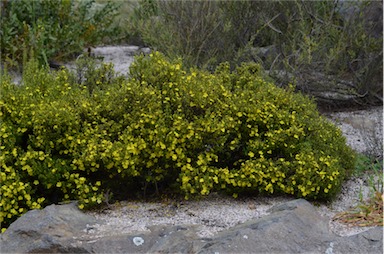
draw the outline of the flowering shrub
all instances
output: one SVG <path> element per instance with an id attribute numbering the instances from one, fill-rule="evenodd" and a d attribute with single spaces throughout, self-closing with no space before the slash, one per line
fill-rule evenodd
<path id="1" fill-rule="evenodd" d="M 244 64 L 231 73 L 228 64 L 221 64 L 213 74 L 195 69 L 184 70 L 181 61 L 169 61 L 157 51 L 149 56 L 139 56 L 131 66 L 129 79 L 112 78 L 111 66 L 103 65 L 99 71 L 93 71 L 95 84 L 78 82 L 66 69 L 53 74 L 39 68 L 32 62 L 25 70 L 22 87 L 14 85 L 7 79 L 2 77 L 1 86 L 0 114 L 3 120 L 0 131 L 1 143 L 1 201 L 1 219 L 5 226 L 26 211 L 49 203 L 77 199 L 81 208 L 102 203 L 107 193 L 113 193 L 115 198 L 122 199 L 146 190 L 157 191 L 170 190 L 183 193 L 186 198 L 195 195 L 206 195 L 213 191 L 225 191 L 236 196 L 241 193 L 284 193 L 311 199 L 328 199 L 334 196 L 354 163 L 354 156 L 338 129 L 318 114 L 314 103 L 309 99 L 290 90 L 281 89 L 261 79 L 260 68 L 257 64 Z M 109 78 L 106 86 L 103 78 L 107 73 Z"/>

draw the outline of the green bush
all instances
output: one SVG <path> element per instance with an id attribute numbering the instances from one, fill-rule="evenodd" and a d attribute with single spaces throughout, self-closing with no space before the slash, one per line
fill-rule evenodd
<path id="1" fill-rule="evenodd" d="M 111 2 L 101 5 L 97 5 L 94 0 L 42 0 L 38 1 L 16 0 L 5 0 L 1 2 L 1 14 L 0 18 L 1 28 L 1 36 L 0 38 L 2 62 L 14 67 L 23 62 L 24 51 L 28 52 L 33 51 L 40 63 L 48 64 L 48 60 L 61 60 L 70 58 L 77 54 L 81 53 L 85 47 L 89 47 L 97 45 L 101 43 L 106 39 L 116 38 L 118 33 L 118 28 L 113 24 L 118 6 Z"/>
<path id="2" fill-rule="evenodd" d="M 112 77 L 105 83 L 105 76 L 114 76 L 110 64 L 100 67 L 101 71 L 91 70 L 95 84 L 78 82 L 75 75 L 63 69 L 53 74 L 31 62 L 25 71 L 22 86 L 13 85 L 4 75 L 1 82 L 0 112 L 2 119 L 1 136 L 1 191 L 8 194 L 1 197 L 1 221 L 5 227 L 26 210 L 54 202 L 77 199 L 81 208 L 100 204 L 108 193 L 113 193 L 115 199 L 126 199 L 139 193 L 172 191 L 183 194 L 187 198 L 196 195 L 206 195 L 213 191 L 225 191 L 235 196 L 242 193 L 254 195 L 266 193 L 287 194 L 310 199 L 329 199 L 336 195 L 342 182 L 354 166 L 354 154 L 346 144 L 340 130 L 318 114 L 315 104 L 309 99 L 288 89 L 279 88 L 261 78 L 260 66 L 254 63 L 244 64 L 231 73 L 228 63 L 220 65 L 213 74 L 195 69 L 185 70 L 180 60 L 170 62 L 161 54 L 156 52 L 148 56 L 139 56 L 130 68 L 130 78 L 126 80 Z"/>

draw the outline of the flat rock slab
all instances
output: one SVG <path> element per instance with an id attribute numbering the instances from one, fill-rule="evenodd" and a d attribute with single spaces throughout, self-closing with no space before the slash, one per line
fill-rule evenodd
<path id="1" fill-rule="evenodd" d="M 100 47 L 92 48 L 91 54 L 96 57 L 101 57 L 104 63 L 111 63 L 114 65 L 114 69 L 117 74 L 124 75 L 128 75 L 130 66 L 134 61 L 134 57 L 141 54 L 148 54 L 152 51 L 148 48 L 140 48 L 139 46 L 135 46 L 131 45 L 132 46 L 104 46 Z"/>
<path id="2" fill-rule="evenodd" d="M 328 230 L 328 221 L 323 218 L 310 203 L 302 199 L 298 199 L 275 206 L 270 209 L 270 214 L 258 219 L 253 219 L 229 229 L 219 232 L 212 237 L 206 238 L 199 237 L 197 233 L 198 225 L 181 225 L 173 226 L 161 225 L 149 227 L 149 231 L 125 234 L 116 232 L 112 235 L 106 235 L 95 237 L 93 225 L 103 223 L 92 216 L 85 214 L 77 208 L 75 203 L 64 205 L 51 205 L 42 210 L 33 210 L 28 212 L 13 223 L 0 237 L 1 253 L 159 253 L 297 253 L 324 253 L 328 254 L 345 253 L 382 253 L 383 247 L 383 227 L 377 227 L 356 235 L 345 237 L 336 236 Z"/>

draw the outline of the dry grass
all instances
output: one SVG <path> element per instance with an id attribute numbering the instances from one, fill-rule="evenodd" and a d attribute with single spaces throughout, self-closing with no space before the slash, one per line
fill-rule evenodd
<path id="1" fill-rule="evenodd" d="M 350 210 L 338 214 L 332 219 L 334 220 L 347 225 L 364 227 L 371 226 L 383 226 L 383 205 L 384 193 L 377 191 L 372 198 L 368 200 L 365 204 L 358 205 L 358 206 Z"/>

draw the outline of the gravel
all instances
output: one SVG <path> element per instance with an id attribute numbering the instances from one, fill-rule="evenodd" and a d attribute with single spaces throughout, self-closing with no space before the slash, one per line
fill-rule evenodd
<path id="1" fill-rule="evenodd" d="M 345 112 L 341 112 L 326 114 L 326 116 L 340 128 L 347 139 L 347 144 L 358 152 L 375 156 L 382 156 L 383 150 L 383 107 L 373 107 L 368 110 L 364 110 Z"/>
<path id="2" fill-rule="evenodd" d="M 97 233 L 93 237 L 99 237 L 103 235 L 109 235 L 150 231 L 150 226 L 159 225 L 195 225 L 199 227 L 198 235 L 201 237 L 211 237 L 216 233 L 252 219 L 256 219 L 269 214 L 268 210 L 273 206 L 295 199 L 291 197 L 259 197 L 234 199 L 230 197 L 222 196 L 216 194 L 212 194 L 207 197 L 200 200 L 188 201 L 184 201 L 179 203 L 157 202 L 125 201 L 112 205 L 107 210 L 87 212 L 105 223 L 94 226 Z M 359 233 L 367 230 L 373 227 L 353 227 L 342 224 L 332 219 L 337 213 L 348 210 L 358 204 L 360 195 L 368 197 L 370 191 L 369 187 L 363 179 L 358 178 L 354 178 L 345 183 L 341 195 L 334 201 L 328 204 L 315 205 L 319 213 L 329 220 L 329 227 L 332 232 L 341 236 L 347 236 Z"/>

